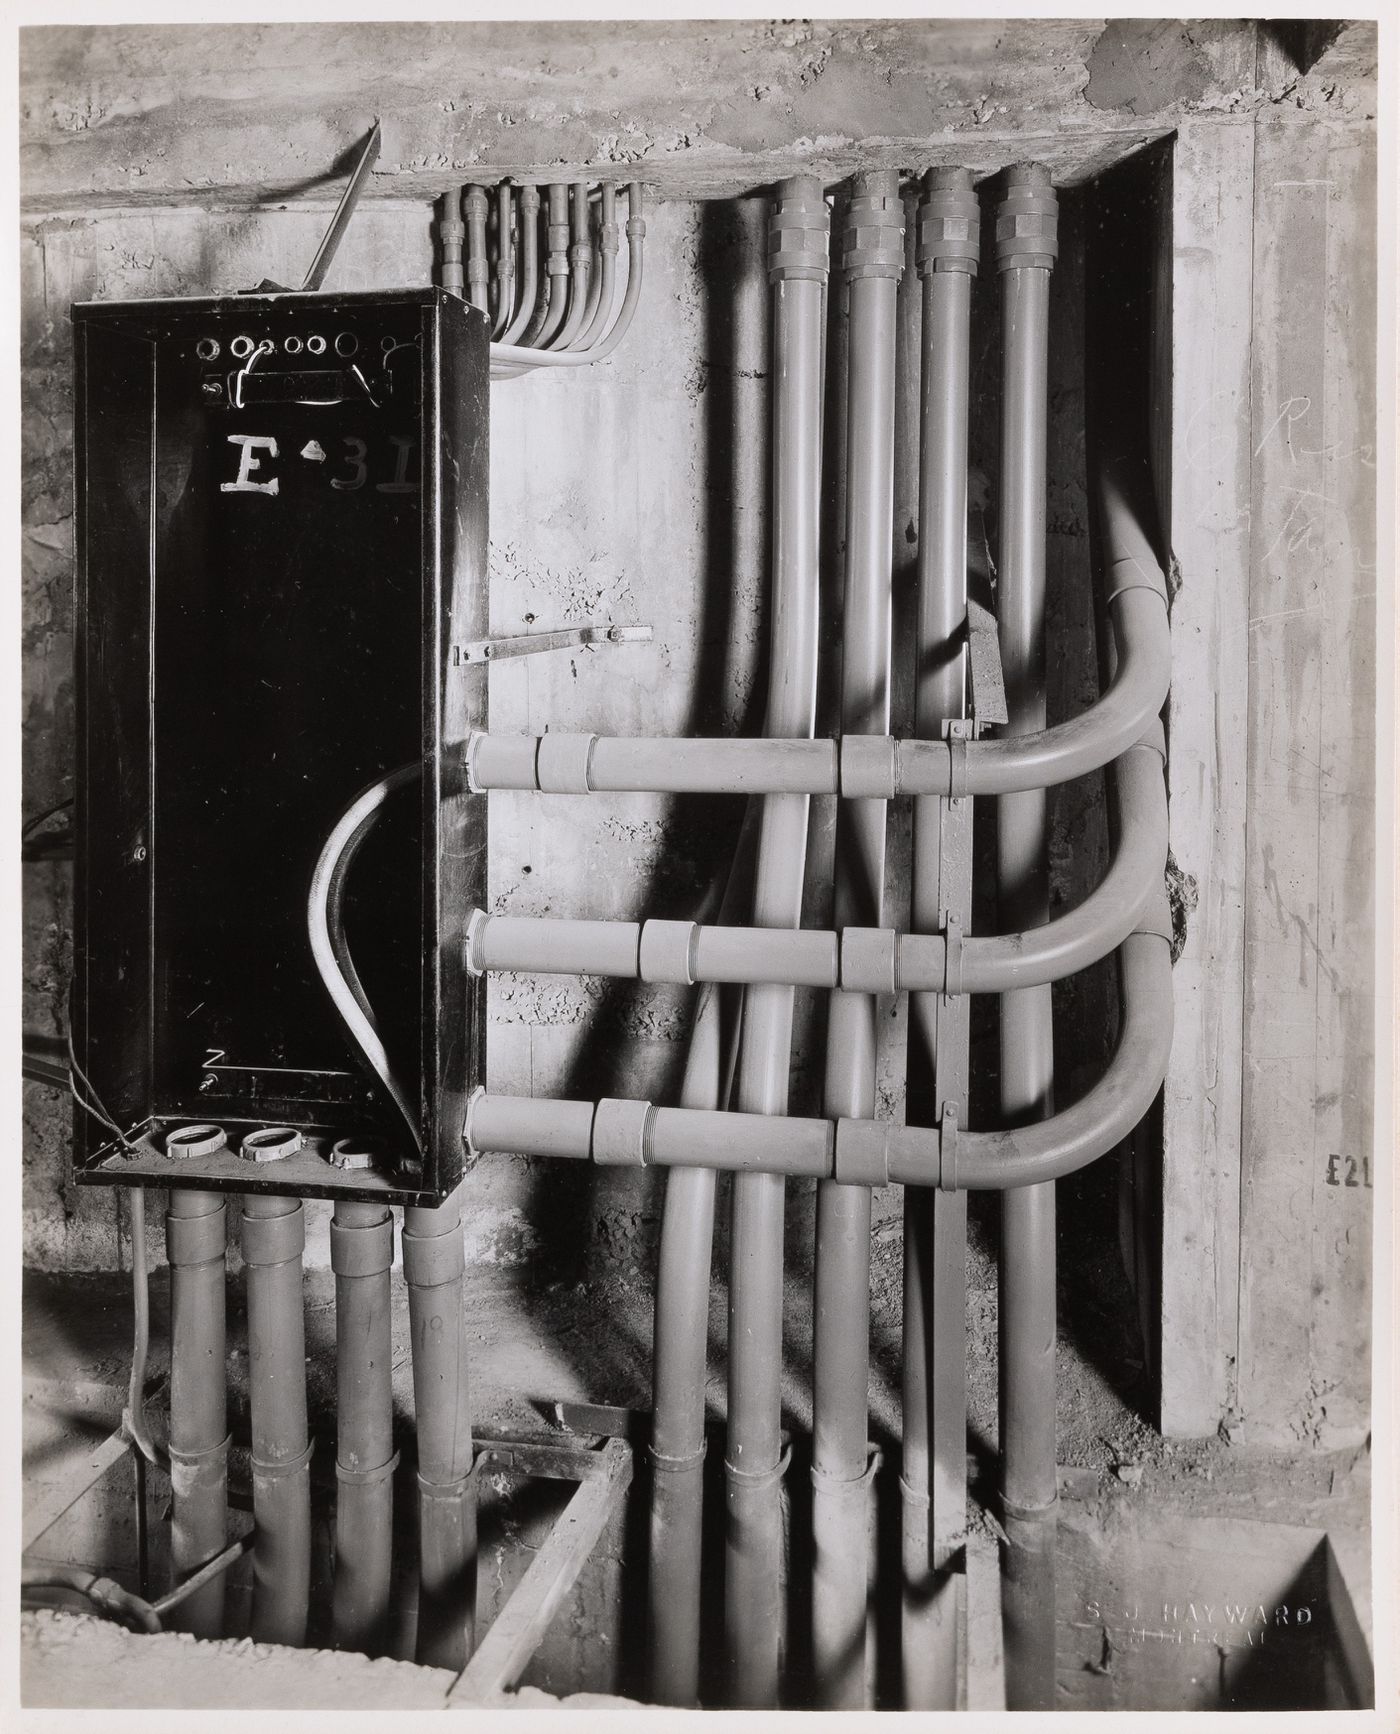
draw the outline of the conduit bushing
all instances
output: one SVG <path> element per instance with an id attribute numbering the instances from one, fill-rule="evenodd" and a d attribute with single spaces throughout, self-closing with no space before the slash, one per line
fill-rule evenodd
<path id="1" fill-rule="evenodd" d="M 768 275 L 770 284 L 796 280 L 826 283 L 829 269 L 829 214 L 820 182 L 811 177 L 795 177 L 779 183 L 775 208 L 770 215 L 768 233 Z"/>
<path id="2" fill-rule="evenodd" d="M 170 1157 L 183 1160 L 211 1155 L 227 1145 L 227 1135 L 223 1127 L 212 1124 L 192 1124 L 173 1129 L 166 1134 L 164 1141 L 165 1152 Z"/>
<path id="3" fill-rule="evenodd" d="M 1058 203 L 1048 169 L 1039 164 L 1019 164 L 1007 171 L 1005 196 L 997 207 L 995 229 L 995 248 L 998 270 L 1030 267 L 1052 268 L 1058 255 L 1057 224 Z"/>
<path id="4" fill-rule="evenodd" d="M 328 1159 L 331 1166 L 348 1171 L 367 1171 L 377 1166 L 382 1156 L 381 1148 L 375 1140 L 356 1138 L 346 1138 L 337 1141 L 333 1146 Z"/>
<path id="5" fill-rule="evenodd" d="M 881 278 L 899 281 L 904 269 L 904 212 L 897 171 L 884 171 L 854 176 L 842 237 L 841 268 L 848 279 Z"/>
<path id="6" fill-rule="evenodd" d="M 303 1134 L 294 1128 L 285 1126 L 272 1126 L 258 1129 L 245 1135 L 240 1144 L 239 1154 L 242 1159 L 256 1163 L 266 1163 L 282 1160 L 299 1152 L 304 1144 Z"/>
<path id="7" fill-rule="evenodd" d="M 949 167 L 930 170 L 924 178 L 923 198 L 918 211 L 916 263 L 920 275 L 926 277 L 936 271 L 956 271 L 976 275 L 980 256 L 980 205 L 969 170 Z"/>

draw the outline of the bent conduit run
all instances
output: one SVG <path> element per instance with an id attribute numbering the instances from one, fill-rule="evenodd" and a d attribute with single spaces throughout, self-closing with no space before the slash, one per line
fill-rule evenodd
<path id="1" fill-rule="evenodd" d="M 1134 1129 L 1160 1090 L 1172 1039 L 1170 925 L 1164 893 L 1117 951 L 1124 1008 L 1114 1057 L 1100 1080 L 1073 1106 L 1026 1127 L 971 1132 L 954 1125 L 922 1128 L 866 1119 L 787 1118 L 776 1127 L 764 1115 L 668 1108 L 641 1101 L 606 1099 L 597 1102 L 538 1099 L 479 1092 L 469 1103 L 466 1133 L 473 1154 L 529 1154 L 594 1161 L 603 1166 L 705 1166 L 736 1172 L 760 1170 L 866 1185 L 898 1184 L 956 1189 L 1004 1191 L 1065 1177 L 1105 1154 Z"/>
<path id="2" fill-rule="evenodd" d="M 468 931 L 469 968 L 586 973 L 706 985 L 696 1062 L 708 1079 L 678 1109 L 620 1100 L 538 1103 L 479 1092 L 467 1112 L 471 1148 L 683 1169 L 689 1187 L 703 1168 L 736 1172 L 736 1197 L 779 1198 L 782 1174 L 820 1182 L 815 1443 L 813 1654 L 822 1703 L 864 1702 L 863 1535 L 831 1498 L 863 1470 L 862 1303 L 863 1235 L 842 1237 L 823 1209 L 868 1210 L 867 1188 L 893 1181 L 915 1189 L 906 1238 L 906 1578 L 923 1600 L 905 1626 L 905 1706 L 955 1705 L 956 1624 L 947 1607 L 930 1621 L 964 1526 L 963 1383 L 937 1371 L 961 1355 L 962 1193 L 994 1189 L 1007 1194 L 1003 1295 L 1003 1514 L 1010 1537 L 1006 1608 L 1012 1700 L 1046 1703 L 1053 1657 L 1053 1181 L 1102 1156 L 1134 1128 L 1160 1089 L 1171 1038 L 1170 936 L 1164 899 L 1166 816 L 1160 712 L 1171 676 L 1166 582 L 1118 473 L 1131 467 L 1117 451 L 1093 466 L 1112 645 L 1110 684 L 1089 711 L 1047 728 L 1039 647 L 1044 600 L 1045 358 L 1056 205 L 1047 174 L 1034 166 L 1009 173 L 995 241 L 1005 300 L 1002 603 L 1010 724 L 996 739 L 944 726 L 963 714 L 968 317 L 978 202 L 965 172 L 936 170 L 925 182 L 917 257 L 924 280 L 919 693 L 913 739 L 861 730 L 888 726 L 870 657 L 879 643 L 881 418 L 868 410 L 870 334 L 852 284 L 848 412 L 851 417 L 845 661 L 848 685 L 865 676 L 864 709 L 845 704 L 839 741 L 810 740 L 807 721 L 756 740 L 629 740 L 580 734 L 470 737 L 463 745 L 470 787 L 564 792 L 742 793 L 776 802 L 822 793 L 871 806 L 842 809 L 838 860 L 859 863 L 869 885 L 884 836 L 858 819 L 900 793 L 916 797 L 913 931 L 896 934 L 839 891 L 835 931 L 815 933 L 759 917 L 748 930 L 690 922 L 540 922 L 474 913 Z M 832 1042 L 825 1119 L 775 1118 L 776 1081 L 729 1113 L 714 1109 L 713 986 L 726 982 L 834 990 L 832 1029 L 870 993 L 912 991 L 908 1125 L 875 1122 L 864 1102 L 860 1032 Z M 726 1637 L 733 1703 L 775 1703 L 781 1611 L 774 1586 L 778 1541 L 735 1471 L 736 1442 L 752 1427 L 764 1487 L 778 1475 L 771 1320 L 778 1312 L 781 1252 L 737 1210 L 731 1338 Z M 1119 1043 L 1101 1081 L 1072 1107 L 1049 1113 L 1048 985 L 1116 950 L 1122 986 Z M 1050 922 L 1044 896 L 1044 790 L 1109 766 L 1119 821 L 1117 848 L 1104 882 L 1077 908 Z M 999 796 L 1004 935 L 965 936 L 946 919 L 945 849 L 950 807 L 972 796 Z M 970 992 L 1004 995 L 1004 1127 L 965 1130 L 965 1091 L 938 1051 Z M 685 1634 L 654 1670 L 657 1698 L 693 1703 L 698 1590 L 692 1578 L 671 1631 Z M 702 1308 L 710 1216 L 687 1238 L 674 1231 L 657 1307 L 684 1291 L 691 1315 Z M 667 1632 L 667 1570 L 682 1556 L 698 1576 L 696 1552 L 671 1548 L 664 1527 L 654 1528 L 653 1633 Z M 778 324 L 775 459 L 780 513 L 793 371 Z M 855 252 L 871 246 L 873 176 L 856 185 L 864 223 Z M 693 1341 L 684 1360 L 658 1326 L 657 1351 L 703 1378 Z M 692 1403 L 684 1455 L 698 1475 L 701 1415 Z M 778 227 L 802 231 L 807 218 L 780 206 Z M 657 1365 L 658 1436 L 667 1374 Z M 791 630 L 777 589 L 777 630 Z"/>
<path id="3" fill-rule="evenodd" d="M 932 173 L 919 211 L 924 323 L 917 706 L 913 739 L 888 736 L 893 309 L 902 209 L 892 176 L 857 179 L 842 256 L 850 300 L 842 739 L 811 740 L 816 674 L 816 540 L 828 214 L 816 182 L 784 183 L 769 236 L 774 313 L 774 639 L 765 740 L 709 742 L 475 735 L 463 746 L 473 788 L 748 793 L 756 838 L 753 927 L 730 926 L 750 870 L 742 847 L 720 922 L 543 922 L 473 913 L 467 938 L 469 968 L 565 971 L 704 984 L 680 1107 L 473 1096 L 464 1130 L 472 1155 L 499 1151 L 671 1169 L 656 1308 L 650 1618 L 655 1697 L 693 1705 L 698 1687 L 705 1334 L 716 1173 L 733 1171 L 725 1631 L 730 1700 L 745 1707 L 777 1704 L 783 1627 L 780 1407 L 783 1177 L 817 1180 L 813 1644 L 818 1697 L 834 1707 L 865 1704 L 866 1426 L 869 1188 L 893 1182 L 910 1187 L 904 1452 L 906 1581 L 923 1599 L 905 1610 L 904 1691 L 908 1707 L 956 1704 L 956 1629 L 943 1583 L 963 1520 L 961 1385 L 938 1374 L 960 1347 L 961 1213 L 968 1189 L 1007 1194 L 1002 1312 L 1007 1651 L 1013 1700 L 1046 1702 L 1053 1660 L 1053 1182 L 1107 1152 L 1135 1126 L 1160 1088 L 1171 1037 L 1170 933 L 1162 884 L 1167 834 L 1159 711 L 1170 675 L 1165 582 L 1110 453 L 1093 473 L 1115 647 L 1109 689 L 1082 715 L 1047 729 L 1037 645 L 1043 601 L 1044 371 L 1054 206 L 1047 175 L 1013 171 L 997 226 L 1006 313 L 1002 608 L 1011 725 L 997 740 L 946 730 L 964 710 L 967 303 L 976 254 L 976 198 L 962 170 Z M 476 1519 L 463 1345 L 460 1199 L 406 1211 L 403 1244 L 413 1330 L 420 1520 L 419 1660 L 460 1670 L 473 1650 Z M 594 251 L 587 195 L 550 188 L 549 297 L 534 314 L 538 194 L 496 189 L 494 279 L 486 190 L 467 189 L 463 224 L 444 218 L 445 270 L 508 338 L 500 368 L 596 360 L 624 331 L 640 288 L 640 190 L 630 189 L 628 292 L 612 326 L 612 189 L 603 189 Z M 256 1636 L 297 1643 L 305 1634 L 310 1542 L 298 1200 L 247 1196 L 243 1213 L 252 1370 Z M 338 1203 L 332 1230 L 339 1342 L 335 1642 L 373 1649 L 387 1612 L 393 1453 L 387 1373 L 392 1216 L 383 1205 Z M 190 1628 L 218 1630 L 216 1593 L 227 1563 L 222 1382 L 194 1380 L 195 1353 L 222 1330 L 222 1219 L 203 1194 L 175 1192 L 169 1212 L 180 1422 L 171 1440 L 175 1495 L 177 1565 Z M 379 1081 L 413 1126 L 339 930 L 351 858 L 392 790 L 417 781 L 416 765 L 376 782 L 350 805 L 316 864 L 308 926 L 326 986 Z M 1071 1107 L 1048 1114 L 1047 984 L 1116 950 L 1122 985 L 1118 1046 L 1100 1082 Z M 1110 764 L 1120 829 L 1109 874 L 1078 908 L 1050 922 L 1043 894 L 1043 790 Z M 946 835 L 957 802 L 998 794 L 1005 935 L 967 936 L 947 918 Z M 939 1051 L 973 991 L 1004 995 L 1003 1127 L 965 1130 L 965 1092 Z M 786 1115 L 793 987 L 833 991 L 823 1119 Z M 908 1124 L 873 1118 L 873 995 L 912 992 Z M 799 931 L 809 794 L 841 795 L 834 931 Z M 885 802 L 915 796 L 912 932 L 881 926 Z M 748 987 L 738 1044 L 718 988 Z M 736 1110 L 726 1112 L 737 1046 Z"/>

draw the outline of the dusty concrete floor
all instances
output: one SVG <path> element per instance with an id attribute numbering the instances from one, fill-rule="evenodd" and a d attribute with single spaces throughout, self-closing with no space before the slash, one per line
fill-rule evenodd
<path id="1" fill-rule="evenodd" d="M 1368 1626 L 1369 1453 L 1270 1452 L 1224 1436 L 1177 1445 L 1161 1438 L 1130 1400 L 1104 1343 L 1067 1327 L 1060 1342 L 1059 1455 L 1067 1525 L 1109 1534 L 1152 1514 L 1153 1520 L 1248 1519 L 1328 1531 L 1344 1560 L 1364 1626 Z M 614 1269 L 591 1279 L 531 1287 L 482 1269 L 470 1279 L 466 1303 L 476 1415 L 486 1430 L 540 1434 L 554 1401 L 588 1401 L 644 1410 L 650 1401 L 650 1273 Z M 74 1277 L 32 1273 L 26 1282 L 24 1360 L 26 1498 L 41 1497 L 72 1479 L 75 1463 L 117 1421 L 130 1350 L 130 1278 L 114 1274 Z M 630 1622 L 625 1586 L 637 1535 L 636 1522 L 616 1525 L 597 1574 L 579 1595 L 623 1597 L 621 1614 L 577 1616 L 537 1681 L 554 1691 L 639 1689 L 624 1651 Z M 969 1265 L 969 1461 L 976 1524 L 985 1525 L 995 1486 L 995 1269 L 985 1225 L 974 1218 Z M 874 1238 L 871 1432 L 891 1460 L 898 1433 L 900 1256 L 892 1218 Z M 788 1282 L 785 1424 L 800 1436 L 810 1427 L 810 1279 L 802 1257 L 804 1200 L 794 1199 Z M 329 1272 L 312 1271 L 305 1282 L 309 1400 L 313 1428 L 333 1434 L 334 1284 Z M 110 1502 L 105 1528 L 66 1517 L 39 1550 L 41 1556 L 133 1567 L 134 1545 L 125 1480 Z M 67 1672 L 66 1646 L 87 1641 L 47 1617 L 26 1627 L 26 1667 L 39 1692 Z M 412 1394 L 406 1298 L 396 1270 L 392 1384 L 401 1446 L 412 1461 Z M 229 1407 L 235 1441 L 246 1432 L 246 1351 L 240 1279 L 229 1276 Z M 724 1291 L 717 1282 L 710 1321 L 709 1412 L 723 1418 Z M 166 1364 L 166 1275 L 153 1276 L 151 1378 L 159 1380 Z M 531 1547 L 528 1525 L 548 1521 L 544 1507 L 506 1522 L 506 1542 Z M 485 1604 L 495 1607 L 524 1563 L 482 1581 Z M 97 1652 L 71 1677 L 79 1694 L 102 1678 Z M 407 1707 L 434 1686 L 415 1683 L 394 1701 Z M 157 1434 L 162 1428 L 162 1396 L 151 1403 Z M 1069 1302 L 1070 1321 L 1086 1305 L 1081 1293 Z M 269 1666 L 269 1691 L 277 1692 L 277 1667 Z M 372 1689 L 396 1690 L 387 1674 Z M 410 1637 L 392 1653 L 412 1654 Z"/>

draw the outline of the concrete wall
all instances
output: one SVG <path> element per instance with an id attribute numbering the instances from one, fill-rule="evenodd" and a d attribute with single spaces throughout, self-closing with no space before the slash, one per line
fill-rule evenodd
<path id="1" fill-rule="evenodd" d="M 430 280 L 429 197 L 473 175 L 641 174 L 667 198 L 650 211 L 647 291 L 633 336 L 607 366 L 492 389 L 492 630 L 605 621 L 650 623 L 652 644 L 554 654 L 492 669 L 496 727 L 588 726 L 607 731 L 742 730 L 757 725 L 766 574 L 766 369 L 761 202 L 737 196 L 802 167 L 833 180 L 859 163 L 965 161 L 982 170 L 1037 154 L 1073 185 L 1149 140 L 1173 136 L 1169 519 L 1182 585 L 1174 610 L 1172 824 L 1185 926 L 1177 1048 L 1166 1098 L 1161 1412 L 1170 1432 L 1204 1432 L 1241 1411 L 1268 1437 L 1323 1439 L 1364 1431 L 1368 1199 L 1328 1179 L 1328 1162 L 1369 1148 L 1370 763 L 1372 428 L 1374 31 L 1362 25 L 1300 43 L 1266 25 L 1077 21 L 942 23 L 70 29 L 25 32 L 21 92 L 25 813 L 71 792 L 72 705 L 69 306 L 77 298 L 192 293 L 301 279 L 336 192 L 328 169 L 379 115 L 385 150 L 328 286 L 357 289 Z M 492 800 L 491 895 L 497 906 L 542 913 L 687 915 L 727 854 L 735 815 L 722 804 L 554 799 L 500 795 Z M 499 1088 L 662 1095 L 676 1076 L 686 1006 L 666 990 L 504 978 L 491 986 L 490 1080 Z M 645 1259 L 657 1224 L 658 1192 L 650 1177 L 598 1176 L 496 1160 L 468 1182 L 474 1258 L 505 1263 Z M 112 1195 L 66 1184 L 67 1107 L 25 1086 L 26 1256 L 54 1269 L 116 1264 Z M 1052 569 L 1069 585 L 1052 627 L 1069 646 L 1088 597 L 1074 318 L 1056 348 Z M 69 957 L 68 867 L 45 863 L 25 869 L 25 1027 L 58 1033 Z M 1058 801 L 1058 891 L 1104 846 L 1097 795 L 1076 789 Z M 797 1054 L 798 1101 L 813 1084 L 820 1026 L 803 1024 Z M 1110 990 L 1089 983 L 1062 1010 L 1093 1025 Z M 1051 657 L 1066 710 L 1085 697 L 1075 662 Z M 1062 1052 L 1064 1078 L 1092 1076 L 1093 1042 Z M 1325 520 L 1271 519 L 1314 495 L 1329 501 Z M 977 358 L 985 411 L 996 386 L 993 350 Z M 1069 295 L 1077 266 L 1069 244 L 1056 293 Z M 886 1066 L 884 1106 L 898 1110 L 897 1072 Z M 1287 1127 L 1269 1066 L 1289 1082 Z"/>

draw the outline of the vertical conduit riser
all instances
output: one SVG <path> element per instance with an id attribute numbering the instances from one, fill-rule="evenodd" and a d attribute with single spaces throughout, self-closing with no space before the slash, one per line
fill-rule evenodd
<path id="1" fill-rule="evenodd" d="M 382 1640 L 389 1604 L 392 1559 L 393 1479 L 397 1459 L 392 1440 L 390 1272 L 393 1260 L 393 1219 L 386 1204 L 338 1201 L 329 1234 L 336 1290 L 337 1426 L 335 1561 L 332 1619 L 336 1647 L 373 1653 Z"/>
<path id="2" fill-rule="evenodd" d="M 1009 1541 L 1003 1601 L 1009 1709 L 1054 1708 L 1055 1618 L 1055 1368 L 1056 1298 L 1055 1195 L 1052 1181 L 1010 1193 L 1003 1201 L 999 1299 L 1002 1496 Z M 1050 275 L 1056 252 L 1056 202 L 1047 170 L 1031 164 L 1011 170 L 998 216 L 997 255 L 1003 281 L 1003 401 L 999 620 L 1010 734 L 1033 733 L 1045 727 L 1046 436 Z M 1011 1126 L 1041 1119 L 1052 1112 L 1053 1059 L 1051 988 L 1039 986 L 1004 994 L 1001 1001 L 1001 1111 Z M 999 919 L 1004 932 L 1041 926 L 1050 918 L 1044 791 L 1001 796 L 997 813 Z"/>
<path id="3" fill-rule="evenodd" d="M 869 1502 L 867 1469 L 871 1205 L 869 1188 L 822 1182 L 818 1187 L 815 1254 L 813 1496 L 813 1649 L 818 1703 L 830 1709 L 865 1706 Z M 846 538 L 842 646 L 841 722 L 843 733 L 888 733 L 893 499 L 896 302 L 903 262 L 903 209 L 896 172 L 855 177 L 843 241 L 843 270 L 849 288 L 847 361 Z M 883 926 L 886 802 L 870 799 L 844 802 L 837 820 L 834 920 L 837 926 Z M 872 1117 L 875 1110 L 876 1002 L 870 994 L 836 992 L 830 997 L 823 1110 L 831 1117 Z"/>
<path id="4" fill-rule="evenodd" d="M 246 1270 L 255 1545 L 251 1634 L 255 1641 L 299 1646 L 304 1642 L 309 1604 L 311 1529 L 302 1268 L 305 1214 L 298 1198 L 249 1195 L 243 1198 L 241 1244 Z"/>
<path id="5" fill-rule="evenodd" d="M 677 1168 L 668 1174 L 658 1264 L 653 1346 L 652 1492 L 648 1587 L 652 1696 L 655 1702 L 687 1708 L 697 1704 L 699 1687 L 706 1386 L 710 1296 L 717 1171 L 704 1168 Z M 720 1109 L 729 1101 L 737 1052 L 740 995 L 708 984 L 699 994 L 680 1095 L 681 1107 Z M 760 802 L 749 802 L 718 917 L 720 925 L 732 922 L 750 895 Z"/>
<path id="6" fill-rule="evenodd" d="M 416 1659 L 421 1664 L 462 1670 L 475 1647 L 477 1536 L 475 1484 L 471 1479 L 472 1455 L 471 1422 L 465 1352 L 463 1309 L 464 1254 L 458 1193 L 438 1207 L 406 1207 L 402 1240 L 403 1264 L 409 1299 L 418 1456 L 420 1573 Z"/>
<path id="7" fill-rule="evenodd" d="M 780 1174 L 750 1173 L 735 1177 L 730 1266 L 725 1630 L 732 1701 L 739 1708 L 770 1708 L 777 1702 L 782 1616 L 781 1398 L 784 1182 Z M 819 584 L 818 557 L 824 309 L 829 220 L 819 181 L 800 177 L 782 183 L 769 229 L 769 276 L 774 288 L 773 367 L 773 497 L 774 527 L 772 637 L 765 734 L 809 738 L 814 728 Z M 776 1115 L 787 1109 L 794 990 L 764 985 L 745 994 L 736 1105 L 743 1112 Z M 754 925 L 795 928 L 800 924 L 809 797 L 785 794 L 764 800 L 755 883 Z"/>
<path id="8" fill-rule="evenodd" d="M 166 1243 L 171 1275 L 170 1453 L 171 1469 L 171 1559 L 175 1582 L 183 1581 L 223 1550 L 227 1542 L 226 1260 L 227 1214 L 224 1198 L 213 1192 L 171 1189 L 166 1220 Z M 188 1597 L 170 1623 L 203 1639 L 223 1636 L 225 1579 L 221 1574 Z"/>
<path id="9" fill-rule="evenodd" d="M 906 1594 L 901 1628 L 905 1709 L 955 1709 L 957 1688 L 957 1582 L 944 1575 L 945 1530 L 961 1530 L 964 1501 L 966 1195 L 906 1193 L 903 1533 Z M 924 283 L 920 415 L 919 560 L 915 737 L 940 739 L 944 724 L 965 714 L 966 527 L 971 288 L 980 252 L 979 208 L 970 173 L 954 167 L 928 173 L 919 210 L 918 266 Z M 911 931 L 938 933 L 944 926 L 941 866 L 944 804 L 938 797 L 917 797 L 913 807 Z M 938 994 L 910 995 L 907 1119 L 913 1126 L 937 1124 Z M 947 1487 L 938 1477 L 954 1456 Z"/>

